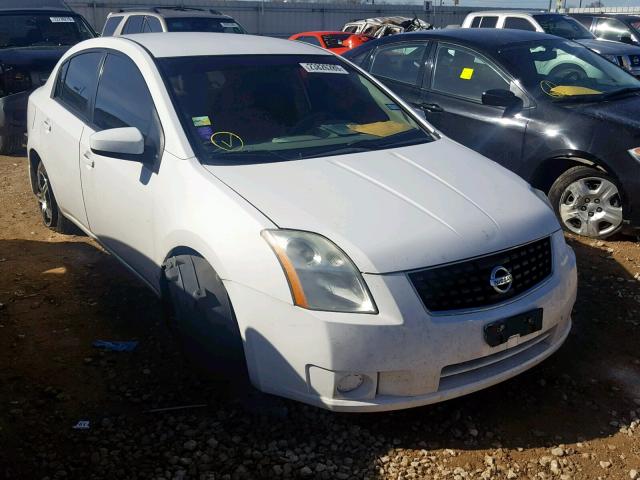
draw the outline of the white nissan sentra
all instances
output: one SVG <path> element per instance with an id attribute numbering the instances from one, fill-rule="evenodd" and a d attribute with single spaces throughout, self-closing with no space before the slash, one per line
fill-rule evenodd
<path id="1" fill-rule="evenodd" d="M 74 225 L 93 237 L 173 307 L 175 326 L 190 353 L 209 370 L 231 376 L 246 374 L 257 389 L 334 410 L 369 411 L 399 409 L 437 402 L 488 387 L 527 370 L 557 351 L 569 333 L 576 292 L 576 261 L 544 196 L 508 170 L 439 134 L 406 104 L 377 81 L 339 57 L 309 45 L 270 38 L 199 33 L 164 33 L 93 39 L 75 46 L 62 58 L 45 85 L 31 95 L 28 110 L 28 151 L 32 183 L 46 226 L 63 233 Z"/>

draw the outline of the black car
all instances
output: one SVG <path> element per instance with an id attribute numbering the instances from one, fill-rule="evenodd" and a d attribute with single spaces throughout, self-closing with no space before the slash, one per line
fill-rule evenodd
<path id="1" fill-rule="evenodd" d="M 344 56 L 376 76 L 414 107 L 423 111 L 428 121 L 449 137 L 481 153 L 517 173 L 536 187 L 546 192 L 564 228 L 572 232 L 596 238 L 605 238 L 621 229 L 640 228 L 640 81 L 622 69 L 578 43 L 542 33 L 503 29 L 445 29 L 437 31 L 401 34 L 374 41 L 348 52 Z"/>
<path id="2" fill-rule="evenodd" d="M 591 13 L 570 13 L 570 15 L 581 23 L 594 34 L 598 38 L 632 44 L 636 45 L 640 45 L 640 14 Z"/>
<path id="3" fill-rule="evenodd" d="M 93 38 L 96 34 L 83 17 L 75 13 L 58 0 L 41 0 L 31 3 L 39 6 L 31 7 L 28 0 L 1 0 L 0 5 L 0 153 L 13 153 L 24 143 L 24 135 L 26 131 L 26 116 L 27 100 L 31 91 L 44 84 L 54 66 L 68 48 L 82 40 Z"/>

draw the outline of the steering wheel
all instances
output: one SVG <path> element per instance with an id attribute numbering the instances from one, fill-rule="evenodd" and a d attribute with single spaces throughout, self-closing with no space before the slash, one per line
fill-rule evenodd
<path id="1" fill-rule="evenodd" d="M 567 64 L 560 65 L 552 69 L 548 77 L 553 83 L 568 85 L 575 85 L 587 81 L 589 77 L 583 68 L 577 65 Z"/>

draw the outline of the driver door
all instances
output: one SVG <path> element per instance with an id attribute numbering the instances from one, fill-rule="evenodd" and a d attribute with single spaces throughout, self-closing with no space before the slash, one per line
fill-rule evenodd
<path id="1" fill-rule="evenodd" d="M 108 248 L 144 279 L 153 284 L 159 270 L 152 260 L 155 251 L 154 218 L 154 198 L 157 176 L 162 148 L 162 132 L 152 98 L 142 75 L 132 60 L 121 53 L 108 53 L 104 62 L 96 93 L 91 124 L 84 129 L 80 143 L 80 160 L 84 202 L 91 231 Z M 145 142 L 144 154 L 137 156 L 114 156 L 104 152 L 91 151 L 90 144 L 91 136 L 97 131 L 122 127 L 136 127 L 143 135 Z"/>
<path id="2" fill-rule="evenodd" d="M 433 67 L 426 80 L 422 101 L 427 120 L 447 136 L 480 153 L 512 170 L 517 170 L 522 158 L 522 150 L 527 123 L 526 110 L 522 110 L 517 115 L 507 114 L 505 108 L 486 105 L 482 103 L 482 93 L 491 89 L 510 90 L 526 102 L 526 97 L 495 64 L 480 54 L 465 47 L 440 42 L 433 52 Z"/>

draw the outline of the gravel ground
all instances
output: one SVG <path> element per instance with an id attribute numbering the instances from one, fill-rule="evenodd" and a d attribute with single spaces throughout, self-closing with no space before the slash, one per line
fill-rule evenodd
<path id="1" fill-rule="evenodd" d="M 579 298 L 574 311 L 574 328 L 564 348 L 547 361 L 523 375 L 484 391 L 441 404 L 399 412 L 376 414 L 337 414 L 255 393 L 241 401 L 223 385 L 202 383 L 182 358 L 164 324 L 158 301 L 109 256 L 85 237 L 55 235 L 40 225 L 35 201 L 28 189 L 25 158 L 0 156 L 0 472 L 0 479 L 241 479 L 250 478 L 373 479 L 640 479 L 640 316 L 640 245 L 627 236 L 600 243 L 568 238 L 578 255 L 580 274 Z M 95 339 L 140 341 L 137 350 L 127 353 L 101 352 L 90 346 Z M 88 429 L 75 429 L 79 421 L 89 421 Z M 188 406 L 192 408 L 153 411 Z"/>

